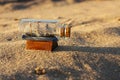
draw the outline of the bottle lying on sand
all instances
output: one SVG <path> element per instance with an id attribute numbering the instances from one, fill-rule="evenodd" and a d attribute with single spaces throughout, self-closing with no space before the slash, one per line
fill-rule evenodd
<path id="1" fill-rule="evenodd" d="M 67 25 L 58 23 L 58 21 L 56 20 L 39 20 L 27 19 L 23 19 L 25 20 L 21 20 L 20 25 L 20 29 L 23 33 L 25 35 L 31 37 L 52 37 L 56 36 L 63 37 L 70 37 L 71 28 Z"/>

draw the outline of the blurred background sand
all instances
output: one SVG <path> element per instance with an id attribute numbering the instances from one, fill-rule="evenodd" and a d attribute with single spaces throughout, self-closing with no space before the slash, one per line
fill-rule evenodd
<path id="1" fill-rule="evenodd" d="M 63 1 L 53 0 L 54 1 L 48 0 L 36 0 L 24 2 L 9 1 L 5 0 L 0 0 L 0 80 L 119 80 L 120 78 L 120 9 L 119 11 L 120 5 L 120 0 L 93 0 L 79 1 L 71 2 L 70 0 L 66 1 L 62 0 Z M 73 20 L 71 38 L 69 39 L 59 39 L 59 47 L 52 52 L 44 51 L 35 51 L 25 50 L 25 42 L 21 37 L 22 34 L 18 29 L 19 20 L 23 18 L 48 19 L 57 19 L 63 21 L 61 20 L 69 19 Z M 46 68 L 46 74 L 42 75 L 37 75 L 33 73 L 33 72 L 36 67 Z"/>

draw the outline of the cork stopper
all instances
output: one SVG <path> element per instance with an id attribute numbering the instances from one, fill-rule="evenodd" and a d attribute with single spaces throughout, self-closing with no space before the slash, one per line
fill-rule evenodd
<path id="1" fill-rule="evenodd" d="M 65 37 L 70 37 L 71 31 L 71 27 L 70 26 L 66 26 L 65 31 Z"/>
<path id="2" fill-rule="evenodd" d="M 66 28 L 62 27 L 60 29 L 60 37 L 65 37 L 65 29 Z"/>

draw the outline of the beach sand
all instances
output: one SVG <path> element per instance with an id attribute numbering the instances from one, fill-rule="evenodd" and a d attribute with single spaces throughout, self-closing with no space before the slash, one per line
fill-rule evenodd
<path id="1" fill-rule="evenodd" d="M 120 78 L 120 9 L 119 11 L 120 5 L 120 0 L 105 1 L 101 1 L 97 0 L 99 1 L 85 1 L 78 3 L 71 4 L 61 3 L 56 3 L 48 2 L 45 4 L 40 3 L 33 1 L 26 3 L 15 3 L 1 4 L 0 7 L 0 80 L 119 80 Z M 58 42 L 59 46 L 58 48 L 51 52 L 50 51 L 28 50 L 25 49 L 25 45 L 26 41 L 21 39 L 22 33 L 18 29 L 20 19 L 22 19 L 23 18 L 48 19 L 57 19 L 63 21 L 61 20 L 69 19 L 73 20 L 72 27 L 71 38 L 67 39 L 61 38 L 60 37 Z M 36 67 L 44 68 L 46 72 L 45 74 L 41 75 L 35 75 L 34 71 Z"/>

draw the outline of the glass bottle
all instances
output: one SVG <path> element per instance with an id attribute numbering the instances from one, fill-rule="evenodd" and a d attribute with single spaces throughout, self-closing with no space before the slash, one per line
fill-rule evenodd
<path id="1" fill-rule="evenodd" d="M 21 21 L 20 24 L 20 28 L 19 26 L 20 30 L 25 34 L 22 35 L 26 35 L 30 37 L 53 37 L 51 36 L 55 37 L 53 36 L 64 37 L 70 37 L 71 29 L 71 27 L 69 25 L 63 24 L 53 20 L 37 20 L 29 19 L 25 19 Z"/>

